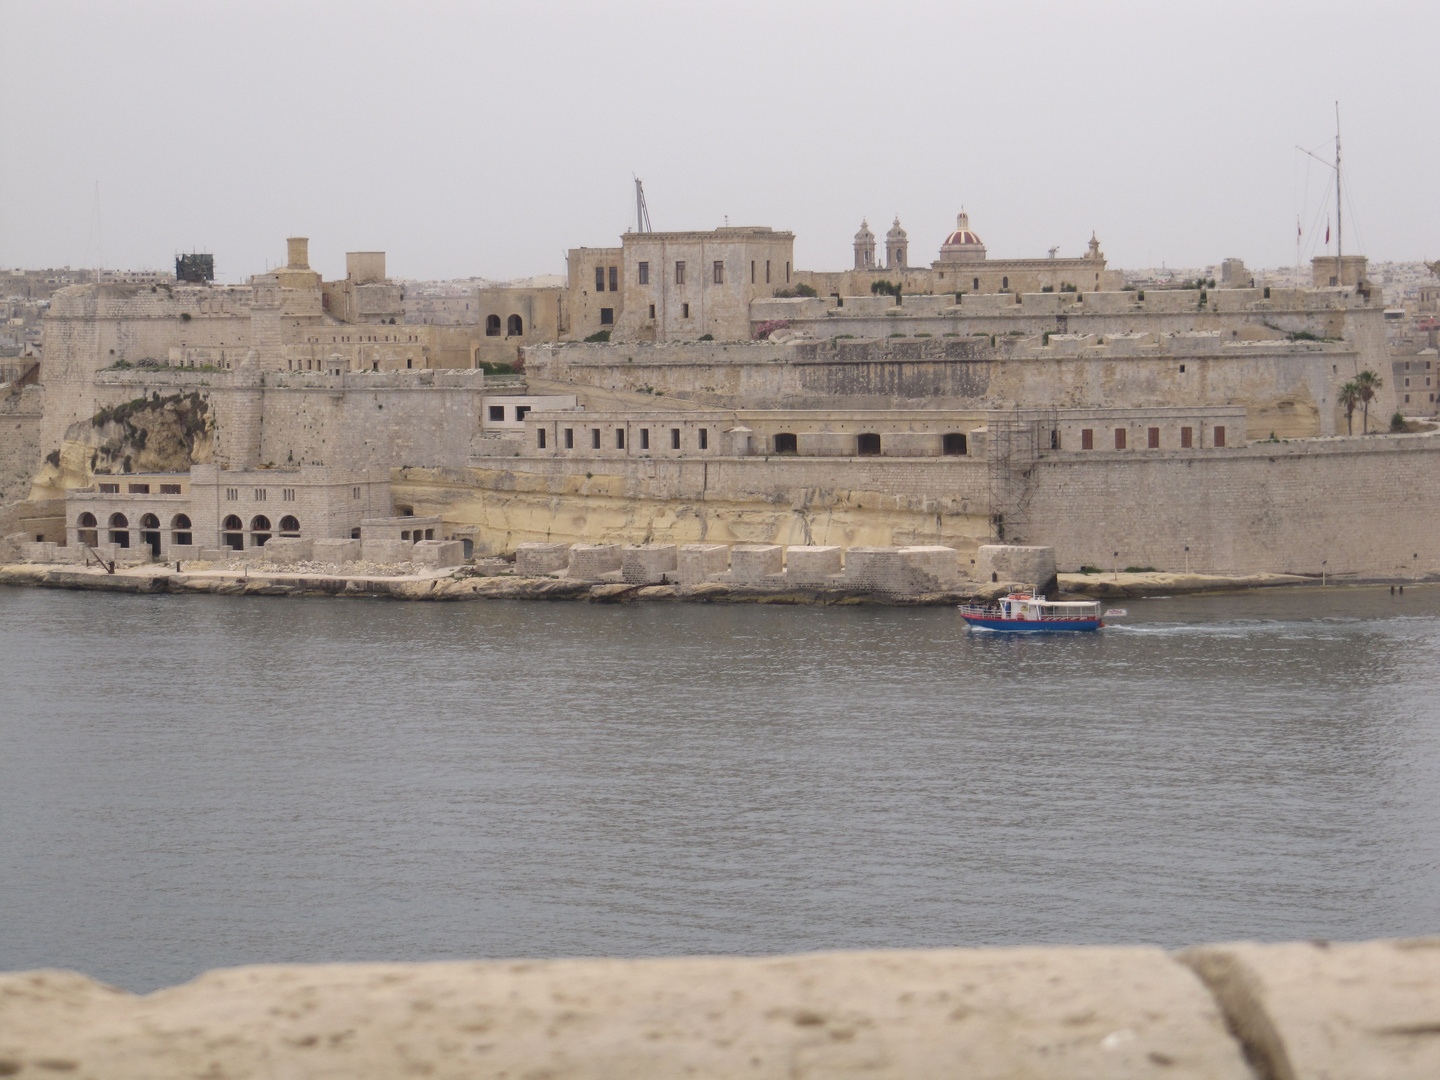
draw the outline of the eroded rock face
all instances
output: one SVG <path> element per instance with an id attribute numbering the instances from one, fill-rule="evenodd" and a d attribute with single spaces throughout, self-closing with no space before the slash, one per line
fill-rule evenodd
<path id="1" fill-rule="evenodd" d="M 120 474 L 128 472 L 185 472 L 194 464 L 211 463 L 213 451 L 214 419 L 208 398 L 197 390 L 186 394 L 154 395 L 98 411 L 90 420 L 70 425 L 57 456 L 48 459 L 37 485 L 57 489 L 89 486 L 95 474 Z"/>
<path id="2" fill-rule="evenodd" d="M 135 998 L 69 972 L 32 972 L 0 976 L 0 1061 L 9 1075 L 120 1079 L 208 1076 L 464 1077 L 629 1078 L 640 1077 L 875 1078 L 1162 1077 L 1237 1080 L 1251 1075 L 1213 1000 L 1193 973 L 1158 949 L 1142 947 L 838 953 L 788 957 L 252 967 L 211 972 L 183 986 Z"/>

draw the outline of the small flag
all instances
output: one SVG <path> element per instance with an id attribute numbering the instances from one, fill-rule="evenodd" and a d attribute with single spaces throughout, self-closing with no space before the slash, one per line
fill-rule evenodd
<path id="1" fill-rule="evenodd" d="M 1297 240 L 1303 237 L 1303 230 L 1301 226 L 1300 220 L 1297 215 Z"/>
<path id="2" fill-rule="evenodd" d="M 1330 237 L 1331 229 L 1329 220 L 1327 218 L 1327 228 L 1325 236 L 1325 242 L 1327 246 L 1330 241 Z"/>

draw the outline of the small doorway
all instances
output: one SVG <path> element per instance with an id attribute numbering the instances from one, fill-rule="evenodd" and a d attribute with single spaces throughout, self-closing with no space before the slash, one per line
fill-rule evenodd
<path id="1" fill-rule="evenodd" d="M 244 550 L 244 544 L 243 523 L 237 515 L 229 515 L 224 519 L 222 536 L 223 544 L 233 550 Z"/>
<path id="2" fill-rule="evenodd" d="M 863 433 L 858 436 L 857 445 L 859 456 L 877 456 L 881 454 L 881 436 L 877 433 Z"/>
<path id="3" fill-rule="evenodd" d="M 966 435 L 962 433 L 945 433 L 942 442 L 943 454 L 947 456 L 965 456 L 968 452 Z"/>
<path id="4" fill-rule="evenodd" d="M 109 536 L 110 542 L 128 550 L 130 542 L 128 528 L 128 519 L 122 514 L 117 513 L 112 515 L 109 520 L 110 531 Z"/>
<path id="5" fill-rule="evenodd" d="M 779 433 L 774 436 L 774 451 L 778 454 L 798 454 L 798 443 L 797 436 L 792 433 Z"/>

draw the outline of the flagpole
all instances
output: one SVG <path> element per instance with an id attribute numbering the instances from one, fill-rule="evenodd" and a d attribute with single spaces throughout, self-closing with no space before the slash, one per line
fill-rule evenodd
<path id="1" fill-rule="evenodd" d="M 1335 105 L 1337 133 L 1335 143 L 1336 152 L 1335 159 L 1336 187 L 1337 191 L 1336 218 L 1337 267 L 1337 282 L 1343 286 L 1343 231 L 1341 185 L 1341 147 L 1339 106 L 1337 100 Z"/>

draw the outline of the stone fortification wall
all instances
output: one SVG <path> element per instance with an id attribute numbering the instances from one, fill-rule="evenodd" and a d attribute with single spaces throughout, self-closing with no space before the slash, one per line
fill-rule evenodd
<path id="1" fill-rule="evenodd" d="M 1053 546 L 1062 569 L 1090 565 L 1105 569 L 1140 566 L 1211 573 L 1266 571 L 1303 574 L 1440 570 L 1440 505 L 1428 493 L 1428 478 L 1440 464 L 1440 439 L 1422 435 L 1267 444 L 1188 455 L 1172 453 L 1138 456 L 1112 451 L 1087 455 L 1051 455 L 1038 463 L 1027 541 Z"/>
<path id="2" fill-rule="evenodd" d="M 39 471 L 42 461 L 40 434 L 46 397 L 44 388 L 39 385 L 22 388 L 12 386 L 8 392 L 0 392 L 0 505 L 28 498 L 31 478 Z"/>
<path id="3" fill-rule="evenodd" d="M 1213 331 L 1185 330 L 1162 334 L 1125 334 L 1118 337 L 1060 334 L 848 339 L 772 344 L 573 345 L 527 349 L 527 369 L 538 377 L 631 392 L 657 392 L 740 409 L 969 409 L 1020 406 L 1129 408 L 1246 405 L 1251 429 L 1290 438 L 1344 431 L 1344 414 L 1336 399 L 1338 387 L 1357 373 L 1365 358 L 1348 343 L 1244 339 Z M 1393 412 L 1393 392 L 1387 383 L 1371 410 L 1386 418 Z"/>
<path id="4" fill-rule="evenodd" d="M 96 410 L 95 372 L 121 361 L 136 363 L 147 360 L 165 364 L 173 348 L 198 347 L 221 363 L 240 363 L 250 346 L 250 321 L 253 291 L 250 287 L 116 285 L 73 286 L 56 293 L 44 324 L 44 365 L 42 376 L 47 389 L 46 410 L 40 438 L 44 453 L 59 446 L 69 425 L 90 418 Z"/>
<path id="5" fill-rule="evenodd" d="M 918 1080 L 949 1078 L 1296 1080 L 1373 1077 L 1426 1080 L 1439 1074 L 1440 940 L 1363 943 L 1221 944 L 1168 953 L 1152 946 L 881 951 L 744 958 L 712 957 L 253 967 L 212 971 L 185 985 L 138 997 L 66 971 L 0 974 L 0 1061 L 7 1075 L 152 1080 L 198 1076 L 515 1077 L 585 1080 L 679 1076 L 803 1080 L 848 1076 Z"/>
<path id="6" fill-rule="evenodd" d="M 94 380 L 96 409 L 111 408 L 154 395 L 200 394 L 214 411 L 214 460 L 228 468 L 246 468 L 258 465 L 320 464 L 352 468 L 390 467 L 401 463 L 462 467 L 472 453 L 472 441 L 478 439 L 482 396 L 496 394 L 496 387 L 486 388 L 484 372 L 472 370 L 417 372 L 354 372 L 337 376 L 313 372 L 207 372 L 137 370 L 99 373 Z"/>
<path id="7" fill-rule="evenodd" d="M 1132 450 L 1067 450 L 1046 452 L 1032 468 L 1024 541 L 1054 546 L 1060 568 L 1148 566 L 1167 571 L 1319 573 L 1440 571 L 1440 504 L 1427 497 L 1428 479 L 1440 464 L 1440 437 L 1418 435 L 1253 444 L 1239 448 Z M 966 563 L 989 538 L 989 468 L 985 457 L 895 458 L 714 458 L 698 460 L 510 458 L 479 459 L 467 470 L 407 470 L 395 478 L 396 498 L 413 503 L 416 513 L 441 514 L 449 525 L 472 525 L 495 550 L 511 550 L 520 542 L 736 543 L 861 546 L 940 544 L 959 549 Z"/>

